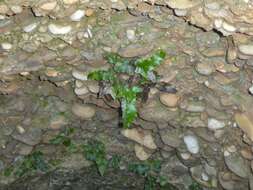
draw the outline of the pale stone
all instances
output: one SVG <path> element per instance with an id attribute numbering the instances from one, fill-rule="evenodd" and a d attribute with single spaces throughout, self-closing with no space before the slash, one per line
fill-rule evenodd
<path id="1" fill-rule="evenodd" d="M 57 4 L 57 1 L 52 1 L 50 2 L 46 2 L 41 5 L 40 4 L 40 9 L 47 11 L 50 11 L 56 8 Z"/>
<path id="2" fill-rule="evenodd" d="M 90 92 L 94 93 L 96 93 L 94 94 L 99 93 L 100 89 L 99 85 L 97 81 L 92 81 L 88 84 L 87 85 L 87 86 Z"/>
<path id="3" fill-rule="evenodd" d="M 168 6 L 172 7 L 170 8 L 182 9 L 186 9 L 194 7 L 201 3 L 201 0 L 193 0 L 195 1 L 191 0 L 171 0 L 166 2 Z"/>
<path id="4" fill-rule="evenodd" d="M 151 155 L 151 154 L 145 151 L 144 147 L 138 144 L 135 144 L 134 150 L 135 150 L 136 157 L 140 160 L 143 161 L 148 159 Z"/>
<path id="5" fill-rule="evenodd" d="M 252 142 L 253 140 L 253 123 L 250 118 L 246 113 L 236 113 L 235 116 L 235 120 L 236 122 L 239 126 L 246 134 L 251 140 Z"/>
<path id="6" fill-rule="evenodd" d="M 38 23 L 33 23 L 28 25 L 24 27 L 23 26 L 23 30 L 28 33 L 33 31 L 35 28 L 36 30 L 36 28 L 38 25 Z"/>
<path id="7" fill-rule="evenodd" d="M 1 44 L 2 49 L 6 50 L 10 50 L 12 48 L 12 44 L 5 42 Z"/>
<path id="8" fill-rule="evenodd" d="M 70 5 L 73 4 L 77 3 L 79 0 L 62 0 L 64 4 Z"/>
<path id="9" fill-rule="evenodd" d="M 209 118 L 208 121 L 208 127 L 210 130 L 214 130 L 221 129 L 225 127 L 225 123 L 216 119 L 212 118 Z"/>
<path id="10" fill-rule="evenodd" d="M 135 31 L 133 30 L 127 30 L 126 34 L 127 32 L 127 38 L 130 40 L 135 40 Z"/>
<path id="11" fill-rule="evenodd" d="M 85 15 L 88 17 L 92 16 L 94 12 L 94 10 L 92 9 L 88 9 L 85 11 Z"/>
<path id="12" fill-rule="evenodd" d="M 210 75 L 215 71 L 214 66 L 210 63 L 198 63 L 196 66 L 196 68 L 197 72 L 203 75 Z"/>
<path id="13" fill-rule="evenodd" d="M 253 84 L 249 89 L 250 94 L 253 95 Z"/>
<path id="14" fill-rule="evenodd" d="M 223 21 L 222 26 L 226 31 L 231 32 L 235 32 L 236 31 L 236 27 L 233 26 L 233 25 L 226 23 L 228 22 L 224 22 Z"/>
<path id="15" fill-rule="evenodd" d="M 1 4 L 0 7 L 0 14 L 6 14 L 7 13 L 9 9 L 7 5 L 3 4 Z"/>
<path id="16" fill-rule="evenodd" d="M 51 119 L 49 126 L 49 128 L 54 130 L 58 130 L 60 129 L 68 123 L 65 117 L 60 115 L 61 116 L 57 116 Z"/>
<path id="17" fill-rule="evenodd" d="M 183 9 L 174 9 L 174 11 L 175 15 L 180 16 L 186 16 L 187 14 L 187 10 Z"/>
<path id="18" fill-rule="evenodd" d="M 78 71 L 79 70 L 73 70 L 72 72 L 72 76 L 76 79 L 83 81 L 84 81 L 88 80 L 87 75 L 86 73 Z"/>
<path id="19" fill-rule="evenodd" d="M 96 112 L 94 108 L 88 105 L 76 104 L 75 103 L 72 107 L 72 110 L 73 114 L 80 118 L 85 120 L 90 119 L 93 117 L 94 117 L 94 116 Z"/>
<path id="20" fill-rule="evenodd" d="M 77 80 L 75 81 L 75 85 L 77 88 L 81 88 L 83 86 L 83 82 L 79 80 Z"/>
<path id="21" fill-rule="evenodd" d="M 59 72 L 52 68 L 48 68 L 45 70 L 45 74 L 50 77 L 57 77 L 59 74 Z"/>
<path id="22" fill-rule="evenodd" d="M 217 28 L 221 28 L 223 21 L 222 19 L 215 19 L 214 22 L 215 27 Z"/>
<path id="23" fill-rule="evenodd" d="M 53 24 L 49 24 L 48 28 L 51 33 L 54 34 L 59 35 L 63 35 L 69 33 L 72 29 L 72 27 L 70 26 L 64 26 Z"/>
<path id="24" fill-rule="evenodd" d="M 17 124 L 16 128 L 19 134 L 21 134 L 25 133 L 25 130 L 22 126 L 18 125 Z"/>
<path id="25" fill-rule="evenodd" d="M 83 86 L 79 88 L 75 88 L 74 93 L 75 91 L 75 94 L 79 96 L 84 95 L 89 93 L 89 89 L 85 86 Z"/>
<path id="26" fill-rule="evenodd" d="M 248 55 L 253 55 L 253 44 L 241 44 L 243 45 L 239 45 L 238 48 L 241 53 Z"/>
<path id="27" fill-rule="evenodd" d="M 123 129 L 121 132 L 122 135 L 140 144 L 147 148 L 152 149 L 156 149 L 157 147 L 152 136 L 151 132 L 146 130 L 144 130 L 140 128 L 135 128 L 131 129 Z"/>
<path id="28" fill-rule="evenodd" d="M 190 135 L 186 135 L 188 136 L 184 136 L 184 139 L 183 137 L 184 142 L 186 145 L 188 151 L 193 154 L 197 154 L 198 153 L 200 148 L 199 145 L 198 141 L 196 136 Z"/>
<path id="29" fill-rule="evenodd" d="M 161 103 L 169 107 L 176 107 L 178 105 L 180 98 L 181 97 L 176 94 L 165 93 L 161 93 L 160 95 L 160 99 Z"/>
<path id="30" fill-rule="evenodd" d="M 79 21 L 85 16 L 85 11 L 83 10 L 79 10 L 81 9 L 77 10 L 70 16 L 70 18 L 73 22 L 74 21 L 78 22 Z"/>
<path id="31" fill-rule="evenodd" d="M 16 14 L 18 14 L 22 12 L 23 10 L 23 8 L 22 7 L 18 5 L 14 5 L 13 7 L 12 5 L 10 9 Z"/>

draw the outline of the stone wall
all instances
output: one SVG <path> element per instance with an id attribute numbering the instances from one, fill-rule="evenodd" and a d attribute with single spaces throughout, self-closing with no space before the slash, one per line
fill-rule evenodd
<path id="1" fill-rule="evenodd" d="M 107 52 L 115 52 L 126 58 L 132 58 L 151 55 L 154 51 L 160 48 L 167 52 L 166 62 L 157 69 L 157 73 L 161 76 L 160 83 L 150 91 L 148 101 L 139 108 L 139 118 L 135 121 L 136 129 L 121 130 L 121 134 L 129 139 L 128 143 L 134 142 L 132 148 L 125 151 L 135 151 L 137 158 L 144 160 L 150 157 L 160 155 L 165 162 L 162 173 L 168 176 L 172 184 L 182 184 L 181 189 L 186 188 L 187 180 L 190 176 L 207 189 L 223 189 L 232 190 L 253 188 L 252 168 L 253 164 L 252 142 L 253 138 L 253 77 L 252 73 L 253 59 L 253 44 L 252 40 L 253 30 L 253 2 L 249 0 L 153 0 L 147 1 L 132 0 L 0 0 L 0 92 L 2 100 L 0 108 L 1 126 L 8 117 L 11 121 L 14 115 L 23 118 L 11 125 L 13 130 L 0 133 L 2 139 L 0 153 L 4 157 L 2 161 L 5 165 L 14 161 L 17 155 L 29 153 L 40 144 L 46 144 L 42 135 L 48 131 L 59 131 L 66 123 L 66 117 L 52 118 L 45 126 L 36 125 L 41 122 L 29 124 L 24 113 L 40 115 L 40 111 L 29 109 L 29 101 L 25 98 L 30 97 L 35 93 L 44 98 L 51 97 L 53 102 L 67 102 L 65 106 L 50 107 L 47 118 L 61 111 L 70 112 L 72 119 L 87 122 L 99 115 L 103 122 L 113 125 L 109 121 L 113 119 L 105 113 L 112 109 L 105 101 L 95 98 L 100 88 L 97 82 L 87 80 L 87 75 L 90 71 L 109 67 L 102 55 Z M 7 154 L 5 149 L 9 146 L 11 141 L 15 141 L 15 155 Z M 176 93 L 169 93 L 171 87 L 177 89 Z M 37 84 L 47 82 L 48 88 Z M 101 116 L 101 108 L 107 110 L 102 112 L 106 116 Z M 25 153 L 16 147 L 24 147 Z M 90 130 L 95 134 L 99 132 Z"/>

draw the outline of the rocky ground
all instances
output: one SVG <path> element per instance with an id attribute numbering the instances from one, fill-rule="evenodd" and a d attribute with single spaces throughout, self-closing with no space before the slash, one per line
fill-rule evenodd
<path id="1" fill-rule="evenodd" d="M 148 1 L 134 0 L 52 0 L 48 1 L 40 0 L 0 0 L 0 173 L 0 183 L 4 188 L 16 189 L 16 184 L 21 184 L 15 175 L 5 175 L 6 170 L 34 152 L 41 151 L 48 162 L 59 161 L 56 168 L 66 168 L 66 180 L 70 176 L 88 187 L 92 184 L 100 184 L 102 179 L 79 169 L 90 167 L 90 163 L 77 152 L 73 154 L 65 151 L 64 147 L 49 142 L 67 128 L 74 128 L 75 132 L 71 137 L 75 142 L 81 144 L 89 139 L 98 139 L 104 143 L 109 157 L 114 154 L 122 156 L 129 162 L 138 160 L 157 159 L 162 160 L 161 175 L 166 176 L 168 182 L 183 190 L 195 181 L 205 189 L 221 189 L 230 190 L 253 189 L 253 142 L 253 69 L 252 9 L 253 4 L 251 0 L 232 1 L 190 0 L 152 0 Z M 132 129 L 122 129 L 118 127 L 119 119 L 118 112 L 101 99 L 96 99 L 99 88 L 98 82 L 87 80 L 87 75 L 91 71 L 109 66 L 102 56 L 107 52 L 115 52 L 126 58 L 133 58 L 151 55 L 158 48 L 165 50 L 167 54 L 165 62 L 155 71 L 161 76 L 160 81 L 163 86 L 151 88 L 148 100 L 139 107 L 139 116 Z M 127 178 L 125 186 L 119 187 L 119 183 L 109 180 L 114 178 L 113 172 L 105 179 L 105 184 L 113 184 L 113 186 L 104 186 L 105 189 L 133 189 L 132 182 L 136 183 L 135 189 L 140 189 L 143 184 L 143 179 L 124 173 L 124 163 L 117 176 L 123 176 L 119 180 Z M 42 184 L 52 176 L 57 175 L 57 171 L 40 178 Z M 87 176 L 88 182 L 81 181 L 79 175 Z M 176 89 L 176 94 L 168 91 L 170 87 Z M 28 178 L 28 181 L 34 181 L 38 178 Z M 98 178 L 97 182 L 92 182 L 91 178 Z M 53 186 L 52 189 L 63 188 Z M 32 189 L 24 186 L 23 189 Z"/>

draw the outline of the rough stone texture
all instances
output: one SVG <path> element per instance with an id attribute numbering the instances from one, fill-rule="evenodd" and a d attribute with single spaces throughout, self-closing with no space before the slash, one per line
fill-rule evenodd
<path id="1" fill-rule="evenodd" d="M 109 154 L 117 153 L 128 159 L 162 158 L 163 166 L 162 173 L 181 190 L 185 190 L 193 179 L 208 189 L 249 189 L 249 179 L 252 187 L 252 171 L 247 169 L 252 166 L 253 116 L 252 82 L 253 70 L 253 2 L 244 0 L 145 0 L 119 0 L 115 1 L 103 0 L 41 0 L 13 1 L 2 0 L 0 4 L 0 156 L 0 170 L 34 150 L 41 150 L 49 160 L 54 156 L 61 158 L 61 147 L 49 145 L 51 139 L 69 126 L 74 127 L 78 132 L 72 137 L 78 142 L 92 138 L 103 139 Z M 97 94 L 100 89 L 98 83 L 88 80 L 87 75 L 91 71 L 110 67 L 102 56 L 108 52 L 115 52 L 126 58 L 137 58 L 150 55 L 159 48 L 167 52 L 166 61 L 155 70 L 160 78 L 150 90 L 147 101 L 138 106 L 138 116 L 129 139 L 123 138 L 118 127 L 119 120 L 117 112 L 118 103 L 102 98 L 98 99 Z M 68 168 L 77 168 L 79 157 L 66 160 Z M 194 137 L 193 144 L 197 149 L 192 151 L 189 142 L 184 143 L 184 136 Z M 0 175 L 0 183 L 10 183 L 14 178 L 7 179 Z M 111 94 L 111 88 L 105 87 L 105 94 Z"/>

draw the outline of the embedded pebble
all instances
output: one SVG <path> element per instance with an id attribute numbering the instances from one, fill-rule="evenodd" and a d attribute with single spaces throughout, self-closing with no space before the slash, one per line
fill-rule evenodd
<path id="1" fill-rule="evenodd" d="M 209 63 L 199 63 L 196 65 L 196 69 L 200 74 L 205 75 L 209 75 L 213 73 L 214 71 L 214 67 Z"/>
<path id="2" fill-rule="evenodd" d="M 249 89 L 250 94 L 253 95 L 253 84 Z"/>
<path id="3" fill-rule="evenodd" d="M 48 27 L 49 31 L 53 34 L 57 35 L 61 35 L 68 34 L 72 29 L 72 27 L 70 26 L 62 26 L 54 24 L 49 24 Z"/>
<path id="4" fill-rule="evenodd" d="M 210 130 L 214 130 L 221 129 L 225 127 L 225 123 L 216 119 L 212 118 L 209 118 L 208 121 L 208 127 Z"/>
<path id="5" fill-rule="evenodd" d="M 47 11 L 50 11 L 56 8 L 57 4 L 57 1 L 49 1 L 51 2 L 46 2 L 40 5 L 40 9 Z"/>
<path id="6" fill-rule="evenodd" d="M 160 95 L 160 99 L 161 103 L 169 107 L 176 107 L 178 105 L 180 98 L 181 97 L 176 94 L 165 93 L 161 93 Z"/>
<path id="7" fill-rule="evenodd" d="M 79 96 L 84 95 L 89 93 L 89 89 L 85 86 L 83 86 L 79 88 L 75 88 L 74 93 L 75 91 L 75 94 Z"/>
<path id="8" fill-rule="evenodd" d="M 10 50 L 12 48 L 12 44 L 8 43 L 4 42 L 6 43 L 1 43 L 1 47 L 5 50 Z"/>
<path id="9" fill-rule="evenodd" d="M 241 44 L 243 45 L 239 45 L 238 48 L 241 53 L 248 55 L 253 55 L 253 45 L 251 44 Z"/>
<path id="10" fill-rule="evenodd" d="M 86 81 L 88 78 L 87 79 L 87 74 L 83 73 L 85 72 L 76 71 L 78 70 L 74 70 L 73 69 L 72 74 L 74 78 L 82 81 Z"/>
<path id="11" fill-rule="evenodd" d="M 79 21 L 85 16 L 85 11 L 83 10 L 79 10 L 81 9 L 77 10 L 70 16 L 70 18 L 73 22 L 74 21 L 78 22 Z"/>
<path id="12" fill-rule="evenodd" d="M 63 3 L 69 5 L 77 3 L 79 0 L 63 0 Z"/>
<path id="13" fill-rule="evenodd" d="M 135 40 L 135 31 L 133 30 L 128 30 L 126 31 L 127 35 L 127 38 L 130 40 Z"/>
<path id="14" fill-rule="evenodd" d="M 157 147 L 155 143 L 151 133 L 149 133 L 151 132 L 146 130 L 134 128 L 132 129 L 125 129 L 121 130 L 121 134 L 126 137 L 140 144 L 147 148 L 152 149 L 156 149 Z"/>
<path id="15" fill-rule="evenodd" d="M 35 28 L 36 30 L 36 28 L 38 25 L 38 23 L 33 23 L 28 25 L 24 27 L 23 26 L 23 30 L 28 33 L 33 31 Z"/>
<path id="16" fill-rule="evenodd" d="M 145 151 L 144 147 L 138 144 L 135 144 L 134 148 L 136 156 L 139 160 L 143 161 L 148 159 L 152 154 L 147 152 L 148 151 Z"/>
<path id="17" fill-rule="evenodd" d="M 72 111 L 74 115 L 75 115 L 81 119 L 85 120 L 90 119 L 95 116 L 96 111 L 95 110 L 92 106 L 79 104 L 74 104 L 72 107 Z"/>
<path id="18" fill-rule="evenodd" d="M 186 145 L 188 151 L 193 154 L 197 154 L 198 153 L 200 149 L 198 141 L 196 136 L 190 135 L 185 136 L 183 138 L 184 142 Z"/>

